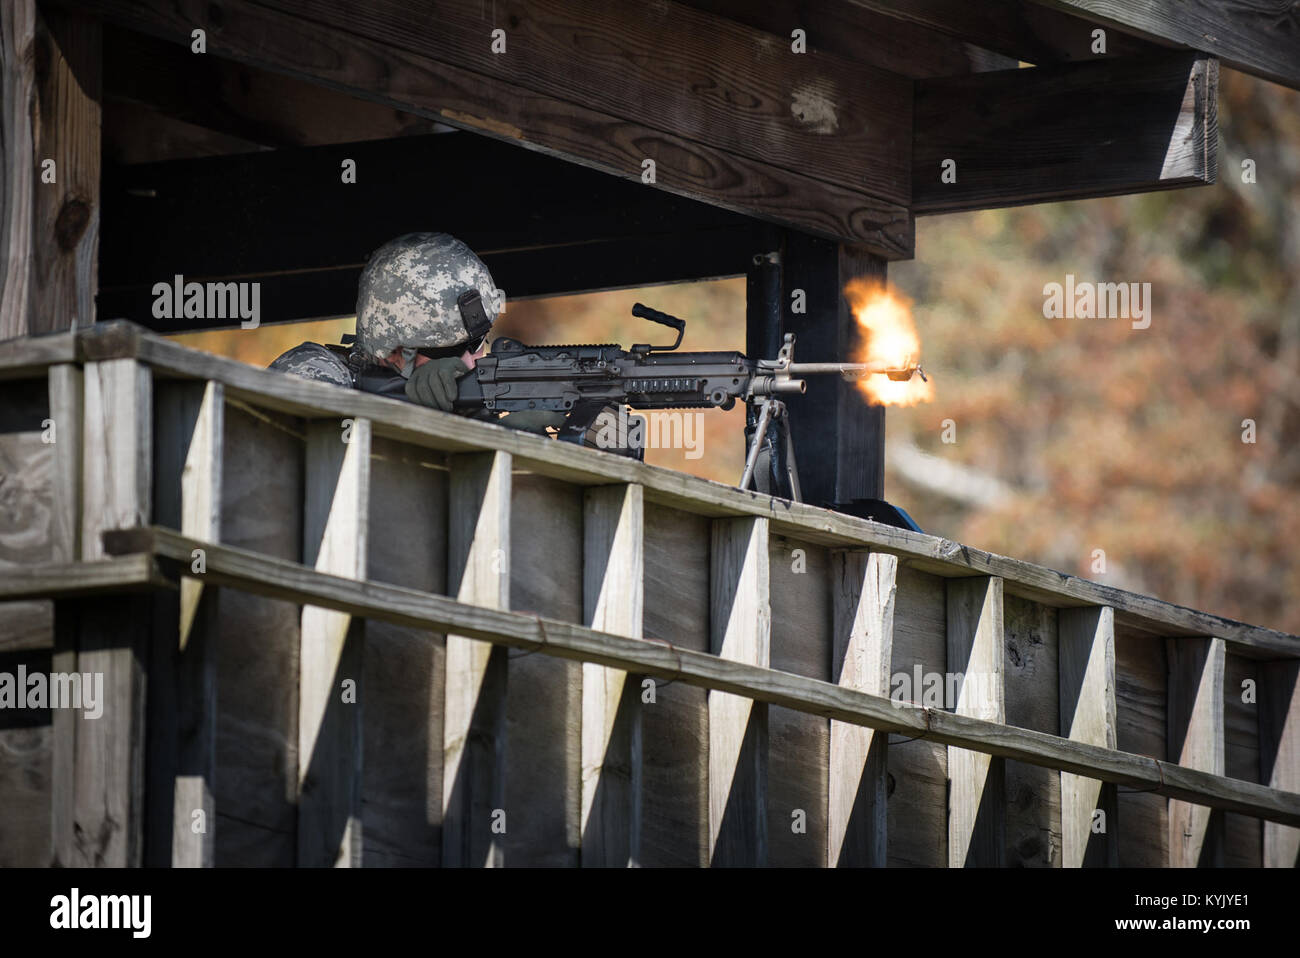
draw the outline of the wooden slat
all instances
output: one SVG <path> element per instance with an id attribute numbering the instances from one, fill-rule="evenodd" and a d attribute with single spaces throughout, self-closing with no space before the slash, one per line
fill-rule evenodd
<path id="1" fill-rule="evenodd" d="M 82 468 L 83 377 L 81 368 L 69 363 L 61 363 L 49 367 L 49 416 L 56 426 L 55 461 L 51 538 L 53 561 L 71 562 L 81 555 L 80 532 Z"/>
<path id="2" fill-rule="evenodd" d="M 1070 739 L 1111 749 L 1117 748 L 1117 708 L 1116 703 L 1114 614 L 1111 608 L 1061 610 L 1058 621 L 1060 705 L 1060 734 Z M 1096 780 L 1062 772 L 1061 779 L 1062 855 L 1064 867 L 1117 866 L 1118 844 L 1114 837 L 1118 824 L 1115 787 Z M 1105 817 L 1095 822 L 1094 814 L 1099 810 Z"/>
<path id="3" fill-rule="evenodd" d="M 768 718 L 766 704 L 716 690 L 709 694 L 709 787 L 710 863 L 715 866 L 761 866 L 767 862 L 767 782 Z M 766 518 L 717 520 L 713 524 L 710 579 L 711 651 L 721 659 L 767 668 L 770 660 L 770 631 L 768 525 Z"/>
<path id="4" fill-rule="evenodd" d="M 299 694 L 299 765 L 298 860 L 300 865 L 354 867 L 361 866 L 362 713 L 365 692 L 362 686 L 364 623 L 337 611 L 307 604 L 302 611 Z M 367 419 L 349 421 L 323 420 L 308 423 L 304 509 L 304 562 L 323 572 L 362 579 L 366 576 L 370 481 L 371 424 Z"/>
<path id="5" fill-rule="evenodd" d="M 505 649 L 458 634 L 446 635 L 443 800 L 443 866 L 501 867 L 504 863 L 502 834 L 494 829 L 498 815 L 505 813 L 505 737 L 507 665 Z M 511 457 L 503 452 L 451 458 L 448 517 L 448 590 L 462 602 L 497 610 L 509 608 Z"/>
<path id="6" fill-rule="evenodd" d="M 642 754 L 640 677 L 589 663 L 582 667 L 582 862 L 583 867 L 623 867 L 640 865 Z M 592 629 L 637 638 L 642 637 L 644 598 L 644 523 L 643 490 L 639 485 L 596 487 L 586 491 L 584 521 L 584 620 Z"/>
<path id="7" fill-rule="evenodd" d="M 213 790 L 216 769 L 217 700 L 215 644 L 218 640 L 218 589 L 206 587 L 201 575 L 182 580 L 177 595 L 161 596 L 155 604 L 155 633 L 150 665 L 149 721 L 151 726 L 149 770 L 150 864 L 210 868 L 215 864 L 216 811 Z M 155 427 L 155 520 L 178 528 L 183 534 L 202 541 L 220 542 L 224 436 L 224 394 L 220 383 L 159 383 Z"/>
<path id="8" fill-rule="evenodd" d="M 232 585 L 256 594 L 288 597 L 369 618 L 376 618 L 429 630 L 445 630 L 484 641 L 659 677 L 845 721 L 1042 766 L 1087 775 L 1163 795 L 1263 817 L 1288 824 L 1300 824 L 1300 795 L 1160 762 L 1152 758 L 1085 745 L 1053 735 L 938 710 L 901 707 L 889 699 L 842 688 L 827 682 L 733 661 L 723 657 L 593 631 L 573 623 L 471 605 L 442 596 L 323 574 L 298 564 L 226 546 L 208 545 L 208 583 Z M 114 554 L 145 552 L 188 564 L 191 550 L 203 544 L 156 527 L 107 533 L 105 545 Z"/>
<path id="9" fill-rule="evenodd" d="M 65 763 L 67 750 L 72 749 L 73 800 L 72 821 L 60 821 L 60 827 L 72 826 L 73 836 L 55 834 L 55 846 L 66 864 L 118 867 L 140 864 L 143 843 L 144 719 L 144 655 L 150 633 L 150 610 L 147 598 L 112 598 L 78 604 L 73 614 L 77 630 L 75 671 L 103 675 L 104 699 L 101 719 L 76 723 L 75 741 L 55 738 L 55 765 Z M 152 385 L 150 369 L 132 359 L 113 359 L 84 366 L 84 391 L 82 560 L 95 560 L 103 557 L 102 530 L 134 526 L 151 516 Z"/>
<path id="10" fill-rule="evenodd" d="M 359 20 L 342 8 L 307 12 L 304 18 L 240 0 L 226 0 L 219 7 L 197 0 L 93 0 L 85 4 L 111 22 L 187 44 L 195 26 L 207 28 L 208 52 L 333 87 L 352 95 L 549 153 L 639 182 L 645 158 L 657 161 L 656 187 L 825 236 L 866 244 L 889 259 L 910 257 L 913 239 L 911 218 L 901 203 L 868 192 L 868 188 L 897 193 L 897 149 L 885 133 L 905 138 L 906 96 L 899 104 L 901 77 L 844 64 L 847 75 L 793 77 L 781 71 L 752 75 L 760 86 L 737 93 L 755 104 L 744 110 L 716 101 L 723 88 L 713 78 L 703 99 L 680 90 L 681 79 L 662 81 L 659 103 L 630 92 L 628 81 L 642 70 L 664 69 L 664 51 L 683 41 L 679 64 L 690 73 L 715 71 L 716 53 L 710 45 L 702 63 L 697 60 L 701 43 L 738 44 L 733 31 L 701 30 L 690 10 L 632 13 L 633 8 L 585 6 L 582 27 L 600 31 L 614 60 L 597 70 L 590 54 L 575 54 L 560 29 L 547 33 L 555 8 L 520 13 L 513 56 L 493 56 L 477 15 L 449 4 L 437 13 L 373 7 Z M 837 151 L 839 166 L 848 165 L 849 179 L 810 175 L 809 166 L 832 138 L 819 133 L 832 119 L 840 130 L 859 122 L 866 154 Z M 651 37 L 619 36 L 610 23 L 628 17 L 653 19 Z M 612 51 L 623 44 L 661 43 L 624 59 Z M 587 89 L 556 93 L 574 81 L 594 85 L 588 106 Z M 842 85 L 854 94 L 838 98 L 818 84 Z M 883 153 L 878 170 L 862 157 Z M 591 69 L 571 70 L 575 55 Z M 728 137 L 738 152 L 715 145 Z M 768 128 L 779 131 L 770 138 L 754 133 Z M 778 154 L 784 166 L 766 159 Z M 437 15 L 439 30 L 428 29 Z"/>
<path id="11" fill-rule="evenodd" d="M 1109 60 L 919 81 L 916 87 L 913 157 L 913 210 L 918 213 L 938 213 L 1139 192 L 1215 182 L 1217 171 L 1217 60 L 1192 54 L 1172 53 L 1153 58 Z M 944 182 L 945 161 L 955 161 L 955 182 Z"/>
<path id="12" fill-rule="evenodd" d="M 832 578 L 834 593 L 834 642 L 832 674 L 840 686 L 888 697 L 893 645 L 897 558 L 889 555 L 844 552 L 835 557 Z M 830 728 L 829 867 L 858 866 L 885 867 L 887 852 L 888 734 L 833 720 Z"/>
<path id="13" fill-rule="evenodd" d="M 1225 773 L 1224 728 L 1224 688 L 1225 644 L 1221 638 L 1187 639 L 1168 640 L 1167 651 L 1169 666 L 1168 699 L 1169 759 L 1184 767 L 1197 769 L 1221 776 Z M 1222 866 L 1224 852 L 1223 815 L 1204 806 L 1171 799 L 1168 814 L 1170 867 Z"/>
<path id="14" fill-rule="evenodd" d="M 1300 664 L 1292 660 L 1261 664 L 1258 693 L 1261 775 L 1260 780 L 1264 785 L 1294 793 L 1300 792 L 1300 671 Z M 1265 820 L 1263 828 L 1263 866 L 1292 868 L 1300 866 L 1300 829 Z"/>
<path id="15" fill-rule="evenodd" d="M 1182 45 L 1213 54 L 1234 68 L 1295 88 L 1300 88 L 1300 11 L 1291 3 L 1226 4 L 1212 0 L 1145 0 L 1135 3 L 1112 0 L 1031 0 L 1044 6 L 1072 13 L 1102 25 L 1161 42 Z"/>
<path id="16" fill-rule="evenodd" d="M 948 674 L 961 673 L 954 713 L 997 723 L 1006 721 L 1003 676 L 1003 582 L 995 577 L 950 580 L 947 584 Z M 996 757 L 959 748 L 948 749 L 949 802 L 949 867 L 1000 866 L 1005 862 L 1005 763 Z"/>
<path id="17" fill-rule="evenodd" d="M 36 0 L 14 0 L 0 7 L 0 95 L 0 141 L 5 144 L 4 161 L 0 169 L 0 334 L 0 340 L 29 333 L 34 292 L 32 288 L 31 257 L 34 244 L 33 215 L 37 185 L 34 119 L 37 85 L 35 72 L 36 60 L 34 48 L 37 25 Z"/>

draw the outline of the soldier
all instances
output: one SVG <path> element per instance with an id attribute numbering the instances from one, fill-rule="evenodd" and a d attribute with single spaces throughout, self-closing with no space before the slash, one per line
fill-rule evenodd
<path id="1" fill-rule="evenodd" d="M 356 336 L 345 335 L 343 345 L 302 344 L 280 355 L 269 367 L 309 379 L 400 398 L 450 412 L 458 389 L 457 380 L 469 372 L 486 349 L 486 337 L 499 312 L 498 292 L 486 266 L 466 244 L 445 233 L 412 233 L 391 240 L 372 254 L 362 274 L 358 291 Z M 511 412 L 500 424 L 539 433 L 563 423 L 566 414 L 542 410 Z"/>

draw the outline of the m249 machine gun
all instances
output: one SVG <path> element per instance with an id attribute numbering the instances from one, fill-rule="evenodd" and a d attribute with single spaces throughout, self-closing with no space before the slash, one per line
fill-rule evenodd
<path id="1" fill-rule="evenodd" d="M 783 396 L 803 394 L 807 375 L 837 374 L 851 380 L 881 373 L 901 382 L 924 373 L 919 366 L 891 367 L 876 363 L 795 363 L 793 357 L 795 336 L 787 333 L 777 358 L 753 360 L 736 351 L 679 352 L 686 321 L 637 303 L 631 314 L 676 330 L 677 336 L 672 345 L 637 344 L 626 350 L 615 344 L 527 345 L 503 336 L 494 340 L 491 349 L 461 381 L 455 407 L 506 413 L 525 410 L 549 410 L 568 414 L 558 433 L 559 440 L 606 448 L 592 437 L 602 413 L 617 416 L 624 405 L 639 410 L 710 408 L 731 409 L 738 398 L 749 404 L 748 452 L 740 486 L 746 489 L 757 474 L 760 490 L 796 501 L 800 499 L 796 466 Z M 633 443 L 613 450 L 640 459 L 644 450 Z"/>

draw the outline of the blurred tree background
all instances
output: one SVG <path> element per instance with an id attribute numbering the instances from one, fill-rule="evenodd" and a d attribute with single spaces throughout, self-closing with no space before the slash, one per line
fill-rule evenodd
<path id="1" fill-rule="evenodd" d="M 915 261 L 890 265 L 890 280 L 914 301 L 925 365 L 936 381 L 935 402 L 887 412 L 887 497 L 906 508 L 927 532 L 1232 618 L 1300 633 L 1300 156 L 1300 93 L 1221 70 L 1219 181 L 1210 187 L 918 219 Z M 629 316 L 637 300 L 687 319 L 687 349 L 744 348 L 744 281 L 733 280 L 510 303 L 497 330 L 528 342 L 635 342 L 663 331 Z M 1069 274 L 1078 281 L 1151 283 L 1151 327 L 1135 330 L 1127 319 L 1045 319 L 1043 287 Z M 261 365 L 302 340 L 333 342 L 355 325 L 351 319 L 240 331 L 180 335 L 177 341 Z M 743 411 L 703 413 L 703 458 L 691 459 L 680 449 L 650 450 L 647 461 L 734 483 L 743 460 Z M 1256 183 L 1243 182 L 1243 160 L 1254 160 Z M 1255 422 L 1255 443 L 1243 442 L 1244 419 Z M 956 442 L 942 441 L 946 420 L 951 420 Z"/>

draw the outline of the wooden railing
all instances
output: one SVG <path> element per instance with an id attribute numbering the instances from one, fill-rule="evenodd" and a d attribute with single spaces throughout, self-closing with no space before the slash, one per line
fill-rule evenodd
<path id="1" fill-rule="evenodd" d="M 1298 639 L 914 533 L 406 404 L 270 372 L 178 347 L 126 323 L 0 345 L 0 392 L 45 397 L 57 440 L 25 445 L 49 507 L 48 534 L 0 578 L 0 599 L 53 599 L 46 633 L 21 645 L 59 670 L 105 673 L 105 717 L 92 722 L 54 711 L 48 745 L 47 825 L 51 858 L 64 863 L 499 864 L 1294 864 L 1300 845 Z M 930 694 L 960 672 L 955 700 Z"/>

